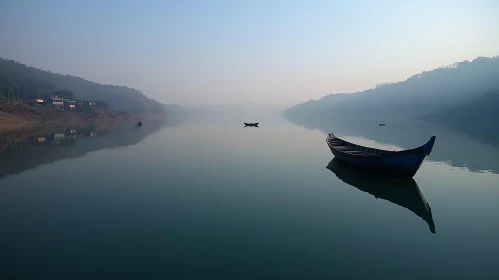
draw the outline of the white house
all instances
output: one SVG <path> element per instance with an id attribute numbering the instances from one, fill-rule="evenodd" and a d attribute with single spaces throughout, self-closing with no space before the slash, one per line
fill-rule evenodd
<path id="1" fill-rule="evenodd" d="M 63 105 L 63 100 L 64 99 L 55 97 L 53 98 L 52 99 L 53 105 Z"/>
<path id="2" fill-rule="evenodd" d="M 54 97 L 52 99 L 52 103 L 56 108 L 60 109 L 64 109 L 64 100 L 62 98 Z"/>

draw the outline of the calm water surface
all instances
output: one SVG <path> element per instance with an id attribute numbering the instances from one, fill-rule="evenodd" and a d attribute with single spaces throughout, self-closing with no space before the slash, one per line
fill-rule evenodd
<path id="1" fill-rule="evenodd" d="M 16 143 L 18 136 L 3 139 L 0 155 L 0 279 L 392 279 L 499 279 L 499 174 L 499 148 L 466 135 L 421 123 L 388 124 L 383 128 L 367 123 L 351 125 L 331 123 L 327 126 L 310 129 L 276 117 L 261 121 L 260 128 L 243 128 L 242 122 L 221 119 L 213 122 L 193 122 L 162 126 L 146 123 L 140 129 L 128 123 L 106 128 L 75 128 L 72 136 L 71 127 L 53 129 L 65 134 L 64 139 L 54 139 L 54 131 L 46 130 Z M 434 152 L 411 181 L 381 182 L 360 175 L 336 162 L 325 143 L 326 132 L 333 132 L 357 143 L 388 149 L 413 148 L 426 142 L 432 134 L 437 136 Z"/>

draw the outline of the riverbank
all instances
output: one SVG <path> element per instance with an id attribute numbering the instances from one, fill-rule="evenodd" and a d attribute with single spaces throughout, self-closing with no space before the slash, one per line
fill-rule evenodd
<path id="1" fill-rule="evenodd" d="M 0 105 L 0 124 L 14 123 L 34 121 L 72 121 L 83 120 L 114 119 L 122 119 L 131 117 L 131 115 L 124 112 L 119 112 L 106 108 L 93 108 L 85 110 L 71 111 L 59 110 L 51 107 L 39 106 L 36 107 L 23 104 L 18 104 L 14 105 Z"/>
<path id="2" fill-rule="evenodd" d="M 92 122 L 111 121 L 121 121 L 141 119 L 159 120 L 166 117 L 161 114 L 146 113 L 141 115 L 115 111 L 107 108 L 92 108 L 91 110 L 71 111 L 64 111 L 42 106 L 38 107 L 34 107 L 22 104 L 15 105 L 0 105 L 0 132 L 15 130 L 25 130 L 35 126 L 41 123 L 59 123 L 80 124 Z"/>

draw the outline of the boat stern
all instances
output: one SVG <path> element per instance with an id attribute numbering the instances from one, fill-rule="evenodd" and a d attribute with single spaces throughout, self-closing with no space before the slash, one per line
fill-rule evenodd
<path id="1" fill-rule="evenodd" d="M 413 176 L 414 176 L 421 166 L 426 158 L 427 157 L 429 156 L 431 152 L 435 142 L 436 138 L 436 136 L 432 136 L 428 142 L 424 145 L 421 148 L 421 152 L 419 160 L 412 175 Z"/>
<path id="2" fill-rule="evenodd" d="M 435 142 L 436 138 L 436 136 L 432 136 L 428 142 L 423 146 L 423 152 L 425 155 L 425 157 L 429 155 L 430 155 L 431 152 Z"/>

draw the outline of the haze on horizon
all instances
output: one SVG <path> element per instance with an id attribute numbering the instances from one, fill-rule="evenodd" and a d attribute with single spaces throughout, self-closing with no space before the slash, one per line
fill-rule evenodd
<path id="1" fill-rule="evenodd" d="M 265 104 L 293 104 L 321 97 L 330 93 L 353 92 L 371 88 L 380 83 L 402 81 L 416 73 L 480 56 L 494 56 L 499 54 L 499 17 L 499 1 L 377 1 L 117 1 L 58 1 L 5 0 L 0 2 L 1 15 L 0 20 L 0 57 L 13 59 L 34 67 L 71 75 L 106 84 L 124 85 L 142 90 L 146 95 L 161 102 L 185 105 L 254 103 Z"/>

